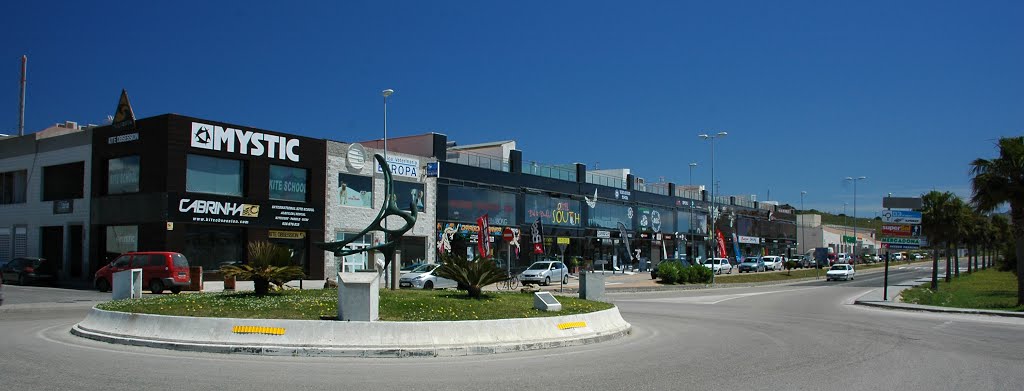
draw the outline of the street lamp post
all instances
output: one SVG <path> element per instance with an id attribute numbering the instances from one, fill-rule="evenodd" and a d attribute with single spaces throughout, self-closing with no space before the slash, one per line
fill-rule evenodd
<path id="1" fill-rule="evenodd" d="M 689 185 L 692 186 L 692 175 L 693 169 L 698 165 L 696 162 L 693 162 L 689 163 Z"/>
<path id="2" fill-rule="evenodd" d="M 866 175 L 854 178 L 855 177 L 846 177 L 845 180 L 853 182 L 854 186 L 854 226 L 853 235 L 854 239 L 853 254 L 852 262 L 856 263 L 857 247 L 857 242 L 856 237 L 857 231 L 856 212 L 857 190 L 857 181 L 867 179 Z"/>
<path id="3" fill-rule="evenodd" d="M 713 250 L 714 254 L 718 255 L 718 249 L 717 236 L 715 233 L 715 226 L 717 222 L 716 207 L 716 195 L 714 190 L 712 187 L 711 220 L 712 218 L 711 232 L 708 233 L 712 238 Z M 697 136 L 705 140 L 710 140 L 711 150 L 711 181 L 713 185 L 715 183 L 714 170 L 714 139 L 724 137 L 729 133 L 722 131 L 713 135 L 703 134 Z M 712 279 L 712 287 L 714 284 L 715 279 L 714 268 L 714 263 L 711 263 Z M 718 258 L 717 256 L 712 258 Z M 691 167 L 696 164 L 694 163 Z"/>
<path id="4" fill-rule="evenodd" d="M 848 232 L 847 230 L 849 226 L 849 217 L 847 213 L 847 207 L 848 203 L 844 201 L 843 206 L 844 223 L 843 228 L 843 235 L 840 245 L 845 249 L 845 236 L 847 236 Z"/>
<path id="5" fill-rule="evenodd" d="M 389 96 L 394 93 L 394 89 L 386 89 L 381 92 L 384 102 L 384 125 L 383 152 L 384 160 L 387 164 L 387 104 Z M 388 277 L 386 279 L 391 290 L 396 290 L 398 283 L 398 273 L 399 268 L 395 260 L 391 260 L 391 264 L 385 272 Z M 385 194 L 384 198 L 385 208 L 389 200 L 390 194 Z M 387 229 L 387 219 L 384 219 L 382 228 Z M 385 233 L 384 241 L 387 242 L 389 239 Z M 381 167 L 382 171 L 386 167 Z"/>

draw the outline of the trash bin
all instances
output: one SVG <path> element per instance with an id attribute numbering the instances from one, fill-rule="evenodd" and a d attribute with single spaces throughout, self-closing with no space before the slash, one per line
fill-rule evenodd
<path id="1" fill-rule="evenodd" d="M 190 269 L 190 285 L 184 290 L 191 291 L 203 291 L 203 270 L 201 266 L 191 266 Z"/>
<path id="2" fill-rule="evenodd" d="M 224 290 L 234 290 L 235 288 L 235 278 L 233 277 L 224 277 L 223 280 Z"/>

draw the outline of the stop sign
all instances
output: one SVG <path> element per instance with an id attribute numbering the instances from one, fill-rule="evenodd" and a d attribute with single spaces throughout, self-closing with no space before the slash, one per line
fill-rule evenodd
<path id="1" fill-rule="evenodd" d="M 514 240 L 514 233 L 511 228 L 506 227 L 503 231 L 503 238 L 506 242 L 510 242 Z"/>

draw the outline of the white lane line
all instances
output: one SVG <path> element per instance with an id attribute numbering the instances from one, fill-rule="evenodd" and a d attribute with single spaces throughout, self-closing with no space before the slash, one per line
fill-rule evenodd
<path id="1" fill-rule="evenodd" d="M 823 288 L 822 287 L 809 287 L 771 291 L 721 295 L 697 296 L 647 299 L 636 299 L 616 300 L 626 302 L 655 302 L 685 304 L 700 304 L 711 305 L 716 304 L 730 300 L 754 296 L 778 293 L 792 292 L 805 290 Z"/>

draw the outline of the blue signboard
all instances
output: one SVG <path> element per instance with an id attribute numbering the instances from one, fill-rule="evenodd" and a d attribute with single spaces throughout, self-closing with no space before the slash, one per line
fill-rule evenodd
<path id="1" fill-rule="evenodd" d="M 921 224 L 922 216 L 922 212 L 917 211 L 886 210 L 882 215 L 883 222 L 889 223 L 912 224 Z"/>
<path id="2" fill-rule="evenodd" d="M 435 162 L 430 162 L 426 164 L 426 176 L 429 177 L 439 177 L 439 163 Z"/>

